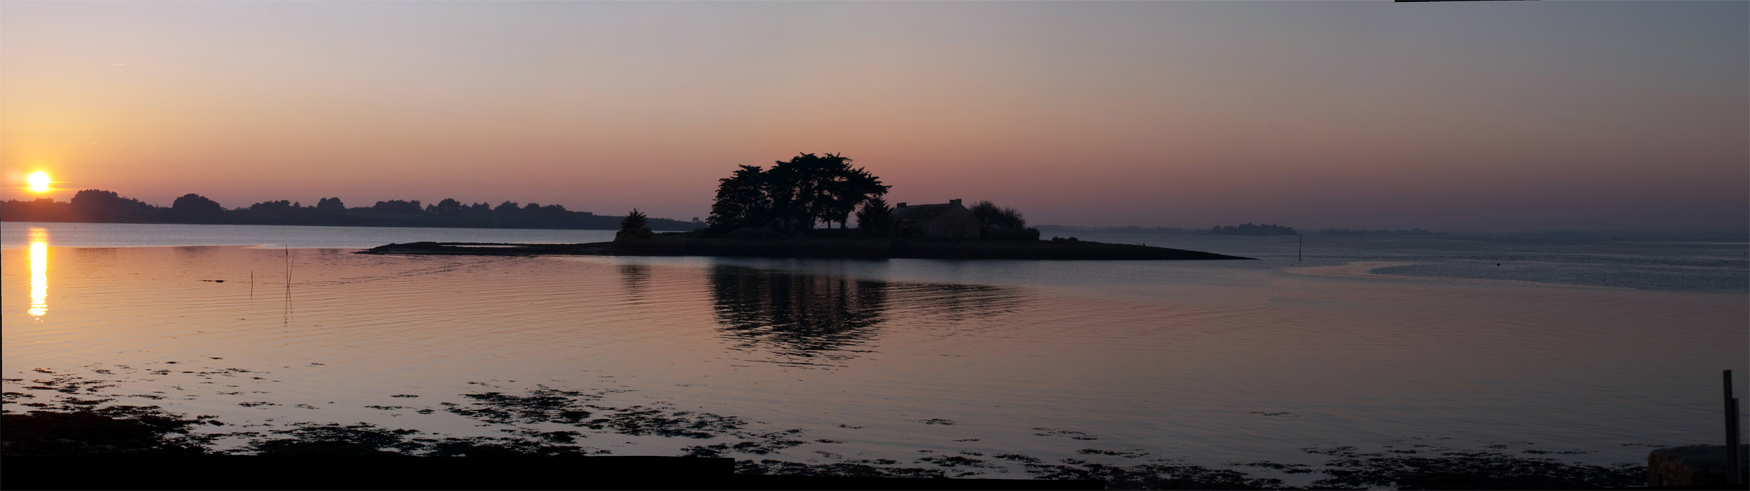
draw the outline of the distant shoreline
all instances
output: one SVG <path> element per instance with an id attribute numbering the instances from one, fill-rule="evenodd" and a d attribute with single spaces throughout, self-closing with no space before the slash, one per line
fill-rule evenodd
<path id="1" fill-rule="evenodd" d="M 500 230 L 567 230 L 590 231 L 619 231 L 618 226 L 598 228 L 503 226 L 479 226 L 471 224 L 446 226 L 442 225 L 416 224 L 313 224 L 291 223 L 193 223 L 171 222 L 113 222 L 54 220 L 6 220 L 0 219 L 0 223 L 47 223 L 92 224 L 143 225 L 181 225 L 204 226 L 253 226 L 274 227 L 291 226 L 314 227 L 381 228 L 416 228 L 449 229 Z M 692 228 L 661 228 L 652 230 L 656 232 L 683 232 L 693 230 Z"/>

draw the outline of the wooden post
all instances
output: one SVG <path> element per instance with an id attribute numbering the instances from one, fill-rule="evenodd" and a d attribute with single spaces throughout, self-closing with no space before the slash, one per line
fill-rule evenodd
<path id="1" fill-rule="evenodd" d="M 1735 486 L 1742 484 L 1741 478 L 1740 457 L 1738 399 L 1733 395 L 1732 370 L 1724 370 L 1723 375 L 1726 418 L 1726 481 L 1728 485 Z"/>

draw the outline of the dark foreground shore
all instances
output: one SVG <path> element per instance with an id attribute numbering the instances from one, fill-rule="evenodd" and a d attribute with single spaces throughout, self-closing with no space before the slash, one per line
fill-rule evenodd
<path id="1" fill-rule="evenodd" d="M 0 474 L 0 489 L 1358 489 L 1604 489 L 1644 486 L 1647 466 L 1623 464 L 1599 466 L 1493 450 L 1469 451 L 1430 448 L 1423 451 L 1364 452 L 1351 447 L 1308 449 L 1308 453 L 1329 457 L 1323 467 L 1260 461 L 1215 468 L 1163 459 L 1135 465 L 1112 465 L 1080 459 L 1047 460 L 1021 455 L 996 456 L 1026 462 L 1026 479 L 949 478 L 955 467 L 982 462 L 966 455 L 923 457 L 915 462 L 948 465 L 916 467 L 900 462 L 868 460 L 809 464 L 760 457 L 772 451 L 741 444 L 724 449 L 752 451 L 754 459 L 731 459 L 702 446 L 676 457 L 604 456 L 550 433 L 530 437 L 460 438 L 369 425 L 297 424 L 285 430 L 200 431 L 196 428 L 230 426 L 207 417 L 188 418 L 148 406 L 66 407 L 0 415 L 6 471 Z M 1254 477 L 1239 469 L 1248 467 L 1324 475 L 1306 488 L 1288 486 L 1278 479 Z M 543 397 L 513 398 L 510 414 L 539 413 L 553 403 Z M 218 437 L 249 437 L 247 446 L 230 450 L 215 449 Z M 686 422 L 666 417 L 649 421 L 659 430 Z"/>
<path id="2" fill-rule="evenodd" d="M 385 245 L 362 251 L 366 254 L 467 255 L 525 256 L 530 255 L 719 256 L 742 257 L 885 259 L 903 258 L 926 259 L 1087 260 L 1246 260 L 1250 258 L 1196 251 L 1128 244 L 1116 244 L 1070 240 L 1036 241 L 997 241 L 941 239 L 808 239 L 762 240 L 710 239 L 659 235 L 654 238 L 630 241 L 571 244 L 515 244 L 424 242 Z"/>

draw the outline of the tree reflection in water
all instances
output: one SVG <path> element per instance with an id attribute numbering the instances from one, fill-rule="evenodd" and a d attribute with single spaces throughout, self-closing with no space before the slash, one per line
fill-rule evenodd
<path id="1" fill-rule="evenodd" d="M 651 279 L 651 265 L 640 263 L 623 263 L 618 266 L 623 289 L 627 295 L 629 304 L 637 305 L 645 303 L 645 296 Z"/>
<path id="2" fill-rule="evenodd" d="M 716 320 L 727 337 L 736 342 L 734 350 L 771 352 L 787 363 L 806 364 L 844 360 L 868 350 L 858 348 L 872 339 L 883 323 L 902 311 L 954 322 L 1012 311 L 1019 301 L 1012 289 L 975 285 L 909 284 L 804 272 L 758 269 L 740 266 L 713 265 L 708 275 Z"/>

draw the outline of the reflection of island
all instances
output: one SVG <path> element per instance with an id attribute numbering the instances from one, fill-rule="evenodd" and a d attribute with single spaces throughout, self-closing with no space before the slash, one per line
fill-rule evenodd
<path id="1" fill-rule="evenodd" d="M 645 302 L 644 295 L 651 278 L 651 268 L 648 264 L 632 263 L 619 264 L 619 271 L 623 287 L 628 296 L 631 303 L 638 304 Z"/>
<path id="2" fill-rule="evenodd" d="M 711 268 L 707 276 L 717 321 L 726 336 L 737 343 L 734 349 L 769 351 L 788 362 L 812 364 L 809 360 L 842 360 L 864 350 L 856 349 L 874 336 L 879 328 L 900 312 L 939 317 L 950 323 L 1010 311 L 1018 304 L 1018 296 L 1009 288 L 975 285 L 909 284 L 791 271 L 769 270 L 719 264 Z"/>
<path id="3" fill-rule="evenodd" d="M 739 342 L 737 349 L 764 348 L 786 358 L 842 358 L 845 350 L 862 343 L 885 318 L 889 285 L 885 282 L 734 266 L 716 265 L 709 272 L 709 282 L 717 320 L 725 333 Z"/>

